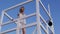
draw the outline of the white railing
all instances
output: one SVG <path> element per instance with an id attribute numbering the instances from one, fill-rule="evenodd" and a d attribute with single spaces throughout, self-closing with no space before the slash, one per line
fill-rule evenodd
<path id="1" fill-rule="evenodd" d="M 50 14 L 50 6 L 48 5 L 48 10 L 45 7 L 41 1 L 41 0 L 36 0 L 36 12 L 29 15 L 24 16 L 24 18 L 21 18 L 21 19 L 25 19 L 31 17 L 31 16 L 36 16 L 38 18 L 36 19 L 37 21 L 33 23 L 30 23 L 30 24 L 26 24 L 27 25 L 20 28 L 24 28 L 24 27 L 27 28 L 27 27 L 31 27 L 31 26 L 37 26 L 37 28 L 35 28 L 35 30 L 32 32 L 32 34 L 35 34 L 35 32 L 37 31 L 37 34 L 42 34 L 40 29 L 42 28 L 46 34 L 49 34 L 49 28 L 53 34 L 54 34 L 54 29 L 53 26 L 52 27 L 49 26 L 45 19 L 42 17 L 42 15 L 40 15 L 40 11 L 39 11 L 39 4 L 41 5 L 45 12 L 46 12 L 46 14 L 48 15 L 52 22 L 54 22 L 52 21 L 52 18 Z M 0 34 L 3 34 L 8 32 L 16 31 L 17 30 L 17 28 L 14 28 L 1 32 L 1 28 L 3 26 L 11 23 L 11 22 L 16 22 L 16 20 L 18 20 L 18 18 L 14 19 L 13 21 L 11 19 L 13 19 L 11 16 L 10 16 L 7 13 L 7 11 L 13 9 L 19 6 L 28 3 L 34 0 L 28 0 L 28 1 L 23 2 L 8 8 L 2 11 L 2 15 L 1 15 L 1 18 L 0 18 L 1 20 L 0 20 Z M 10 20 L 8 22 L 3 23 L 3 18 L 5 14 L 5 16 L 7 16 Z M 42 21 L 44 22 L 45 25 L 46 25 L 46 28 L 43 26 L 43 24 L 41 23 L 40 19 L 42 19 Z M 19 34 L 19 32 L 17 32 Z M 16 23 L 16 24 L 18 24 Z M 34 1 L 35 1 L 35 0 Z"/>

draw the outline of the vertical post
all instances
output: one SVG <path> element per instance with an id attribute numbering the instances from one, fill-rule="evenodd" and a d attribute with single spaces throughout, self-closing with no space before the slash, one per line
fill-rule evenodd
<path id="1" fill-rule="evenodd" d="M 49 34 L 48 25 L 49 24 L 46 24 L 47 32 L 47 34 Z"/>
<path id="2" fill-rule="evenodd" d="M 50 5 L 48 3 L 48 13 L 51 20 L 52 18 L 51 19 L 50 9 Z"/>
<path id="3" fill-rule="evenodd" d="M 37 34 L 41 34 L 41 32 L 40 21 L 39 12 L 40 14 L 39 9 L 39 0 L 36 0 L 36 10 L 37 22 Z"/>
<path id="4" fill-rule="evenodd" d="M 50 12 L 50 5 L 48 3 L 48 8 L 50 19 L 51 17 L 51 21 L 53 24 L 53 22 Z M 52 24 L 51 28 L 53 32 L 53 34 L 55 34 L 54 31 L 54 26 Z"/>
<path id="5" fill-rule="evenodd" d="M 48 8 L 49 14 L 50 16 L 50 5 L 48 3 Z"/>
<path id="6" fill-rule="evenodd" d="M 0 34 L 1 34 L 1 17 L 0 19 Z"/>
<path id="7" fill-rule="evenodd" d="M 0 19 L 0 34 L 1 34 L 1 17 Z"/>
<path id="8" fill-rule="evenodd" d="M 0 24 L 0 34 L 1 34 L 1 25 L 3 21 L 4 13 L 4 11 L 2 11 L 1 19 Z"/>

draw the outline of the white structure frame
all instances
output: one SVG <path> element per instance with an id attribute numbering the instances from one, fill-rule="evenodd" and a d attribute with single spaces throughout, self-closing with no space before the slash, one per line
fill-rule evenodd
<path id="1" fill-rule="evenodd" d="M 31 17 L 31 16 L 36 16 L 38 18 L 36 19 L 37 20 L 36 23 L 27 24 L 27 25 L 20 28 L 23 28 L 26 27 L 27 28 L 27 27 L 31 27 L 31 26 L 37 26 L 37 28 L 33 32 L 32 34 L 35 34 L 35 31 L 37 31 L 37 34 L 42 34 L 40 29 L 42 28 L 46 34 L 49 34 L 49 31 L 48 28 L 51 30 L 52 34 L 56 34 L 54 33 L 54 27 L 52 26 L 51 27 L 47 24 L 46 20 L 42 17 L 42 15 L 40 15 L 40 11 L 39 11 L 39 4 L 41 5 L 45 12 L 46 12 L 46 14 L 49 16 L 50 19 L 51 19 L 51 21 L 54 22 L 52 21 L 52 18 L 50 14 L 50 7 L 48 3 L 48 10 L 45 7 L 41 1 L 41 0 L 36 0 L 36 13 L 31 14 L 24 17 L 24 18 L 21 18 L 21 19 L 25 19 Z M 9 24 L 12 22 L 16 21 L 17 19 L 14 19 L 13 21 L 9 21 L 5 23 L 2 23 L 3 22 L 3 18 L 5 14 L 8 18 L 13 19 L 13 18 L 6 13 L 9 10 L 13 9 L 21 5 L 25 4 L 30 2 L 33 1 L 33 0 L 27 0 L 28 1 L 23 2 L 8 8 L 2 11 L 1 20 L 0 20 L 0 29 L 1 29 L 2 26 Z M 1 32 L 1 30 L 0 30 L 0 34 L 3 34 L 8 32 L 15 31 L 16 30 L 17 31 L 17 28 L 13 28 L 13 29 L 11 29 Z M 45 29 L 45 27 L 41 24 L 40 19 L 42 19 L 42 21 L 46 24 L 46 27 L 47 29 Z M 16 32 L 16 34 L 19 34 L 19 32 Z M 34 0 L 35 1 L 35 0 Z"/>

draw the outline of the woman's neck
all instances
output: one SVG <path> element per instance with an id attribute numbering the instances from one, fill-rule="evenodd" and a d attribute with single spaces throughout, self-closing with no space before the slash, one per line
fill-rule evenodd
<path id="1" fill-rule="evenodd" d="M 23 14 L 25 13 L 21 13 L 19 14 Z"/>

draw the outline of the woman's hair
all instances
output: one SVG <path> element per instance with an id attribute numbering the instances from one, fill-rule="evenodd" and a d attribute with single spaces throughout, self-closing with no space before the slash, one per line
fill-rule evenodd
<path id="1" fill-rule="evenodd" d="M 24 6 L 23 6 L 19 9 L 19 13 L 22 13 L 23 15 L 24 10 Z M 19 17 L 19 14 L 18 15 Z"/>
<path id="2" fill-rule="evenodd" d="M 22 6 L 19 11 L 21 13 L 25 12 L 24 11 L 24 6 Z"/>

